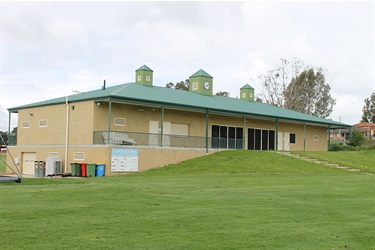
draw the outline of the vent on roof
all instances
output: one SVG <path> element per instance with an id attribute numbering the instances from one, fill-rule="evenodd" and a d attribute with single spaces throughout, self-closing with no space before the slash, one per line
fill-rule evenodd
<path id="1" fill-rule="evenodd" d="M 253 88 L 248 84 L 244 85 L 240 90 L 240 99 L 247 101 L 254 102 L 254 88 Z"/>
<path id="2" fill-rule="evenodd" d="M 189 91 L 195 92 L 204 95 L 212 96 L 213 90 L 213 77 L 203 70 L 201 69 L 197 71 L 197 72 L 190 76 L 190 82 Z"/>
<path id="3" fill-rule="evenodd" d="M 136 70 L 136 83 L 147 86 L 152 86 L 153 84 L 153 70 L 151 70 L 148 66 L 144 65 L 142 66 Z"/>

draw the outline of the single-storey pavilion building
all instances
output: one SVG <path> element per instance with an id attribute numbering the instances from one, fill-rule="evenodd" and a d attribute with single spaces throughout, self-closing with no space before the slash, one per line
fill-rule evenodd
<path id="1" fill-rule="evenodd" d="M 87 92 L 15 107 L 9 109 L 9 125 L 13 114 L 18 113 L 18 124 L 17 135 L 11 135 L 9 149 L 23 174 L 34 174 L 34 161 L 45 161 L 47 157 L 54 156 L 62 157 L 63 173 L 70 173 L 70 164 L 75 162 L 98 163 L 105 163 L 105 175 L 114 175 L 146 170 L 227 149 L 306 151 L 326 151 L 329 147 L 330 141 L 329 130 L 337 128 L 350 128 L 350 125 L 289 110 L 254 101 L 254 90 L 248 83 L 240 89 L 240 99 L 213 95 L 213 77 L 201 69 L 190 76 L 189 92 L 153 85 L 153 71 L 145 65 L 136 70 L 135 81 L 110 87 L 103 86 L 99 89 Z"/>

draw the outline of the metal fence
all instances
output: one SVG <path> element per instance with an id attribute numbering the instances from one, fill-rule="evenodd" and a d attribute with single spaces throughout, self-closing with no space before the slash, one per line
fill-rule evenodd
<path id="1" fill-rule="evenodd" d="M 17 135 L 13 134 L 10 134 L 8 137 L 8 145 L 13 146 L 17 145 Z"/>
<path id="2" fill-rule="evenodd" d="M 94 139 L 93 144 L 107 144 L 122 145 L 137 146 L 135 145 L 150 146 L 176 147 L 187 148 L 206 148 L 206 143 L 208 148 L 227 149 L 243 149 L 243 140 L 241 139 L 221 138 L 190 136 L 175 135 L 144 133 L 127 132 L 113 131 L 95 131 L 93 137 Z"/>
<path id="3" fill-rule="evenodd" d="M 96 131 L 93 135 L 93 144 L 102 144 L 125 145 L 134 146 L 138 145 L 145 146 L 182 147 L 180 148 L 206 148 L 206 140 L 207 142 L 207 147 L 217 149 L 243 149 L 243 139 L 227 138 L 207 137 L 190 136 L 174 135 L 145 133 L 112 131 Z M 13 146 L 17 145 L 17 135 L 9 135 L 8 145 Z"/>

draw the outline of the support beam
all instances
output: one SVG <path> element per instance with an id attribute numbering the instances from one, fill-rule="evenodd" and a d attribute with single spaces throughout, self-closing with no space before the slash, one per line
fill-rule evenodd
<path id="1" fill-rule="evenodd" d="M 243 121 L 243 149 L 246 149 L 246 144 L 245 146 L 246 142 L 246 129 L 247 131 L 246 124 L 246 116 L 244 116 Z"/>
<path id="2" fill-rule="evenodd" d="M 209 141 L 208 140 L 208 130 L 209 130 L 208 128 L 209 124 L 208 126 L 209 122 L 209 111 L 207 108 L 206 115 L 206 154 L 208 154 Z"/>
<path id="3" fill-rule="evenodd" d="M 276 151 L 280 150 L 278 148 L 278 131 L 279 127 L 278 129 L 279 126 L 278 121 L 279 123 L 279 118 L 276 118 L 276 128 L 274 129 L 276 129 L 275 133 L 276 137 L 276 144 L 275 142 L 276 146 L 275 144 Z"/>
<path id="4" fill-rule="evenodd" d="M 163 140 L 164 126 L 164 106 L 161 106 L 161 144 L 160 144 L 162 148 L 163 144 Z"/>
<path id="5" fill-rule="evenodd" d="M 112 103 L 113 102 L 109 101 L 108 117 L 108 144 L 110 144 L 110 139 L 111 123 L 111 117 L 112 107 Z"/>
<path id="6" fill-rule="evenodd" d="M 9 113 L 8 118 L 8 146 L 9 144 L 9 138 L 11 133 L 10 128 L 11 130 L 10 126 L 11 128 L 11 112 L 7 112 Z"/>
<path id="7" fill-rule="evenodd" d="M 330 132 L 331 128 L 330 130 L 330 125 L 328 125 L 328 152 L 330 149 L 331 143 Z"/>
<path id="8" fill-rule="evenodd" d="M 306 151 L 306 123 L 304 123 L 304 151 Z"/>
<path id="9" fill-rule="evenodd" d="M 67 173 L 68 161 L 68 147 L 69 129 L 69 107 L 68 96 L 66 96 L 66 123 L 65 140 L 65 160 L 64 169 L 64 173 Z"/>

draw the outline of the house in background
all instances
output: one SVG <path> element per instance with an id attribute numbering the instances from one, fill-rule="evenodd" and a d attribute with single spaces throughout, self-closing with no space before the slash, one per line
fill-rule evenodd
<path id="1" fill-rule="evenodd" d="M 351 129 L 345 128 L 347 129 L 332 129 L 330 133 L 331 142 L 343 142 L 343 143 L 348 141 L 350 136 Z"/>
<path id="2" fill-rule="evenodd" d="M 213 77 L 202 69 L 190 76 L 189 91 L 177 90 L 153 85 L 153 71 L 145 65 L 136 70 L 135 82 L 106 87 L 83 93 L 34 103 L 8 109 L 10 122 L 13 115 L 18 114 L 18 125 L 17 138 L 10 138 L 14 143 L 9 148 L 23 174 L 33 174 L 34 161 L 45 161 L 48 156 L 61 156 L 64 174 L 71 172 L 70 163 L 77 162 L 95 163 L 100 162 L 105 164 L 105 175 L 114 175 L 146 170 L 227 149 L 270 150 L 290 150 L 327 151 L 330 141 L 329 130 L 337 128 L 349 128 L 349 125 L 285 109 L 254 101 L 254 90 L 248 83 L 239 89 L 240 99 L 213 95 Z"/>
<path id="3" fill-rule="evenodd" d="M 365 138 L 371 139 L 375 139 L 374 134 L 375 129 L 375 125 L 374 123 L 366 122 L 361 122 L 363 123 L 358 123 L 353 125 L 353 129 L 355 129 L 361 132 Z"/>

